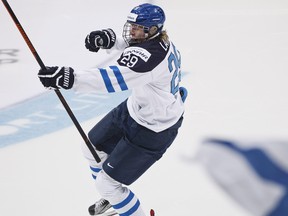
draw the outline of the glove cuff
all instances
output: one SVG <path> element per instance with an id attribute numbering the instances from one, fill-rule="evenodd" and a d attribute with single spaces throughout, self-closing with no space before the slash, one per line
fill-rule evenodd
<path id="1" fill-rule="evenodd" d="M 104 46 L 101 48 L 106 49 L 110 49 L 115 45 L 116 41 L 116 35 L 114 31 L 112 29 L 108 28 L 109 29 L 102 30 L 107 36 L 107 46 Z"/>
<path id="2" fill-rule="evenodd" d="M 63 78 L 59 80 L 58 85 L 60 87 L 64 89 L 71 89 L 73 86 L 75 78 L 74 75 L 74 69 L 70 67 L 62 67 L 61 70 L 63 70 L 63 77 L 60 78 Z"/>

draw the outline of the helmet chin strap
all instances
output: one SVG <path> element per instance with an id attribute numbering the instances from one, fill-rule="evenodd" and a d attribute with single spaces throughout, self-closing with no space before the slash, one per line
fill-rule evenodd
<path id="1" fill-rule="evenodd" d="M 147 40 L 150 40 L 157 37 L 160 33 L 159 31 L 158 33 L 157 33 L 154 35 L 150 37 L 149 38 L 147 33 Z"/>
<path id="2" fill-rule="evenodd" d="M 156 37 L 161 33 L 156 31 L 158 31 L 158 28 L 156 26 L 152 26 L 149 30 L 149 32 L 147 33 L 145 33 L 145 38 L 147 38 L 147 40 L 148 40 L 152 39 Z"/>

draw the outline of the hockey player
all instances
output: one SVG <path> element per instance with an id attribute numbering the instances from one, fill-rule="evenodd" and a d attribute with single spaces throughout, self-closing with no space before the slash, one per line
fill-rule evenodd
<path id="1" fill-rule="evenodd" d="M 118 91 L 132 90 L 131 96 L 111 111 L 89 131 L 88 136 L 101 159 L 100 163 L 96 162 L 87 147 L 83 145 L 84 156 L 88 159 L 95 182 L 96 187 L 102 198 L 89 208 L 89 214 L 94 215 L 101 214 L 112 206 L 117 213 L 122 216 L 144 216 L 145 214 L 137 197 L 127 186 L 131 184 L 136 180 L 154 163 L 159 160 L 174 140 L 182 123 L 184 110 L 183 102 L 187 92 L 178 86 L 181 79 L 181 63 L 180 54 L 176 47 L 169 39 L 167 33 L 163 28 L 165 17 L 164 11 L 158 6 L 146 3 L 132 9 L 123 28 L 123 40 L 121 44 L 121 37 L 117 37 L 112 29 L 93 31 L 85 38 L 85 47 L 92 52 L 97 52 L 101 49 L 123 49 L 122 54 L 116 62 L 112 62 L 109 66 L 80 71 L 75 71 L 70 67 L 48 67 L 39 71 L 38 75 L 44 86 L 53 89 L 61 88 L 66 89 L 72 88 L 79 92 L 103 92 L 112 93 Z"/>

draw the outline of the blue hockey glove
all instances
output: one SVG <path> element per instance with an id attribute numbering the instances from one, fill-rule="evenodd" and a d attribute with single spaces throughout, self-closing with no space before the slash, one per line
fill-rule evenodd
<path id="1" fill-rule="evenodd" d="M 40 80 L 44 86 L 50 89 L 60 89 L 58 88 L 68 89 L 72 88 L 72 87 L 74 83 L 74 72 L 73 68 L 69 67 L 60 67 L 62 68 L 55 66 L 57 67 L 47 67 L 44 69 L 40 69 L 38 75 L 38 76 Z"/>
<path id="2" fill-rule="evenodd" d="M 85 39 L 85 46 L 89 51 L 94 52 L 98 52 L 100 48 L 105 49 L 109 49 L 113 47 L 116 41 L 116 36 L 113 30 L 111 29 L 105 29 L 101 31 L 100 30 L 96 31 L 92 31 Z"/>
<path id="3" fill-rule="evenodd" d="M 180 87 L 179 89 L 181 97 L 181 98 L 183 102 L 184 103 L 188 95 L 188 92 L 186 88 L 184 87 Z"/>

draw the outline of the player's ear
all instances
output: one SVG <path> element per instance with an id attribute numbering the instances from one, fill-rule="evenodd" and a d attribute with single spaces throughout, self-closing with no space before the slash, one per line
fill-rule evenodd
<path id="1" fill-rule="evenodd" d="M 151 36 L 155 34 L 156 34 L 156 33 L 158 29 L 156 26 L 152 26 L 149 30 L 149 35 L 151 35 Z"/>

